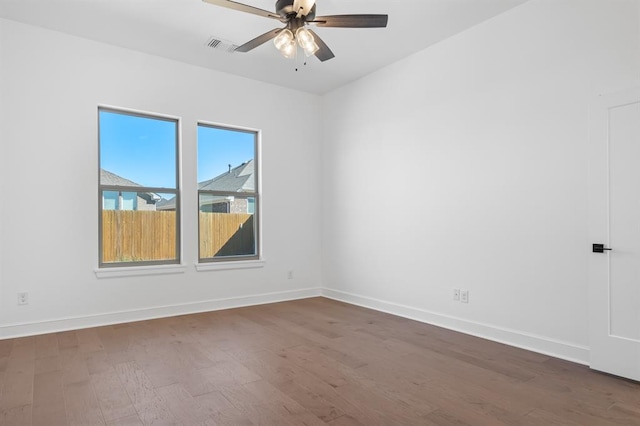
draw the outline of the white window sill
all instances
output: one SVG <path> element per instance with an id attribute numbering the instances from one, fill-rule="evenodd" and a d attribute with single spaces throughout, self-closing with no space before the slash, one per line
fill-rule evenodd
<path id="1" fill-rule="evenodd" d="M 266 262 L 263 258 L 259 260 L 255 260 L 220 262 L 200 263 L 196 263 L 195 267 L 198 272 L 209 271 L 223 270 L 246 269 L 263 268 Z"/>
<path id="2" fill-rule="evenodd" d="M 185 273 L 186 269 L 186 265 L 182 264 L 172 264 L 170 265 L 135 266 L 127 267 L 99 268 L 93 270 L 98 278 L 115 278 L 119 277 L 142 276 L 156 275 L 175 274 Z"/>

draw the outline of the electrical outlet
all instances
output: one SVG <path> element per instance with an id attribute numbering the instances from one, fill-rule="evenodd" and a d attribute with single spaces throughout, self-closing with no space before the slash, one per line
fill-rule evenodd
<path id="1" fill-rule="evenodd" d="M 469 291 L 467 290 L 461 290 L 460 295 L 461 296 L 460 299 L 462 303 L 469 303 Z"/>
<path id="2" fill-rule="evenodd" d="M 453 300 L 456 301 L 460 301 L 460 289 L 454 289 L 453 292 Z"/>
<path id="3" fill-rule="evenodd" d="M 17 301 L 18 305 L 26 305 L 29 303 L 28 298 L 28 293 L 26 292 L 19 292 L 17 295 L 18 300 Z"/>
<path id="4" fill-rule="evenodd" d="M 289 280 L 293 279 L 293 274 L 294 274 L 293 270 L 289 270 L 287 276 L 287 277 Z"/>

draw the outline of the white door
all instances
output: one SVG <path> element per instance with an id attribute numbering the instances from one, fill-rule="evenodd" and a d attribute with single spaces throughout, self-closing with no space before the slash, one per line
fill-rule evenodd
<path id="1" fill-rule="evenodd" d="M 600 252 L 599 248 L 590 246 L 589 265 L 590 366 L 594 369 L 640 381 L 640 88 L 614 94 L 602 96 L 594 103 L 590 116 L 589 222 L 590 244 L 602 244 L 604 249 Z"/>

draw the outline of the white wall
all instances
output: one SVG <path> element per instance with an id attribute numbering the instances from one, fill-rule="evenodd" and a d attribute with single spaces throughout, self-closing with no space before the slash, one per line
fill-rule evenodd
<path id="1" fill-rule="evenodd" d="M 640 77 L 640 8 L 637 0 L 534 0 L 321 98 L 0 19 L 0 273 L 0 338 L 10 336 L 318 294 L 322 285 L 324 295 L 389 311 L 584 362 L 588 356 L 586 266 L 589 254 L 586 225 L 586 146 L 589 101 L 596 95 L 637 84 Z M 182 117 L 183 135 L 183 167 L 183 189 L 195 188 L 195 122 L 200 119 L 263 129 L 264 235 L 265 268 L 196 273 L 196 197 L 194 191 L 184 191 L 183 257 L 187 266 L 184 274 L 97 279 L 97 178 L 96 105 L 107 104 Z M 307 133 L 303 139 L 280 124 L 278 109 L 294 102 L 309 105 L 295 112 L 323 133 Z M 451 301 L 453 287 L 470 289 L 470 304 Z M 30 305 L 17 307 L 16 292 L 29 291 Z M 296 279 L 286 280 L 291 268 Z"/>
<path id="2" fill-rule="evenodd" d="M 4 150 L 6 143 L 3 130 L 4 117 L 3 98 L 3 88 L 4 84 L 3 71 L 3 41 L 4 37 L 3 26 L 3 21 L 0 19 L 0 194 L 4 194 L 4 177 L 1 171 L 6 168 L 5 164 L 6 154 Z M 4 224 L 3 215 L 3 210 L 0 206 L 0 306 L 2 306 L 3 300 L 3 267 L 2 254 L 3 228 Z M 4 316 L 3 312 L 0 310 L 0 324 L 3 324 Z"/>
<path id="3" fill-rule="evenodd" d="M 320 281 L 319 172 L 320 139 L 312 131 L 303 137 L 282 125 L 281 109 L 302 102 L 308 107 L 295 110 L 308 129 L 319 127 L 320 98 L 314 96 L 18 23 L 0 20 L 2 41 L 0 53 L 0 111 L 5 120 L 2 132 L 2 168 L 1 237 L 0 338 L 59 329 L 284 299 L 319 294 Z M 182 117 L 183 199 L 183 257 L 187 267 L 183 274 L 101 279 L 96 278 L 98 201 L 97 196 L 97 104 L 110 105 Z M 193 267 L 197 257 L 196 120 L 205 120 L 263 130 L 263 222 L 263 246 L 266 263 L 262 269 L 198 272 Z M 29 291 L 30 303 L 26 306 L 16 306 L 16 292 Z M 294 270 L 294 280 L 287 279 L 287 270 Z"/>
<path id="4" fill-rule="evenodd" d="M 323 104 L 324 132 L 323 140 L 324 198 L 323 280 L 327 295 L 583 362 L 588 358 L 587 265 L 590 243 L 587 239 L 587 177 L 588 105 L 596 94 L 628 87 L 640 78 L 639 2 L 635 0 L 534 0 L 325 96 Z M 452 301 L 453 288 L 469 289 L 470 304 Z"/>

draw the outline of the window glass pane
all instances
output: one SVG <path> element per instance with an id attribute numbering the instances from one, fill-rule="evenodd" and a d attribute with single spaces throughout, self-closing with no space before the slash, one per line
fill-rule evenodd
<path id="1" fill-rule="evenodd" d="M 254 214 L 249 213 L 249 198 L 233 196 L 221 196 L 206 194 L 200 194 L 199 199 L 200 208 L 199 215 L 200 249 L 200 258 L 215 258 L 237 256 L 256 256 L 256 230 Z"/>
<path id="2" fill-rule="evenodd" d="M 101 185 L 136 187 L 138 186 L 176 189 L 177 121 L 103 110 L 99 110 L 100 165 L 101 169 L 100 178 Z"/>
<path id="3" fill-rule="evenodd" d="M 199 206 L 201 212 L 206 212 L 229 213 L 230 211 L 230 206 L 231 202 L 234 198 L 234 196 L 225 196 L 206 194 L 200 194 L 200 199 Z"/>
<path id="4" fill-rule="evenodd" d="M 217 128 L 204 125 L 198 125 L 198 188 L 204 190 L 236 192 L 256 192 L 255 155 L 255 133 L 230 129 Z"/>
<path id="5" fill-rule="evenodd" d="M 145 192 L 125 192 L 103 191 L 102 230 L 102 263 L 176 260 L 176 229 L 177 223 L 175 211 L 159 211 L 155 207 L 160 200 L 173 198 L 176 194 L 160 194 Z M 117 196 L 114 209 L 114 192 Z"/>
<path id="6" fill-rule="evenodd" d="M 134 113 L 98 108 L 100 181 L 99 192 L 102 209 L 99 213 L 100 232 L 100 266 L 114 266 L 163 263 L 178 263 L 180 259 L 179 247 L 180 231 L 178 226 L 180 213 L 176 206 L 179 195 L 177 184 L 178 158 L 178 120 Z"/>
<path id="7" fill-rule="evenodd" d="M 198 163 L 199 225 L 199 259 L 206 261 L 242 259 L 249 257 L 259 257 L 257 237 L 258 220 L 256 213 L 258 178 L 256 163 L 256 153 L 257 133 L 229 128 L 221 128 L 203 124 L 198 124 Z"/>
<path id="8" fill-rule="evenodd" d="M 103 191 L 102 196 L 103 210 L 117 210 L 119 205 L 119 191 Z"/>
<path id="9" fill-rule="evenodd" d="M 137 204 L 136 200 L 137 196 L 137 193 L 131 192 L 122 192 L 121 199 L 121 206 L 120 210 L 137 210 Z"/>

